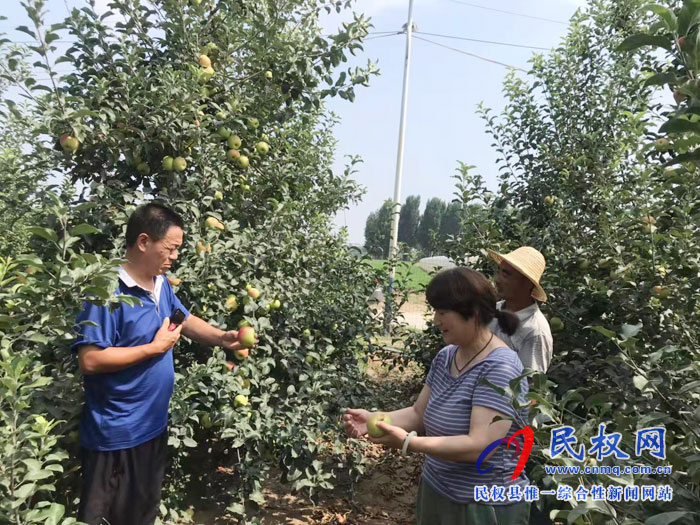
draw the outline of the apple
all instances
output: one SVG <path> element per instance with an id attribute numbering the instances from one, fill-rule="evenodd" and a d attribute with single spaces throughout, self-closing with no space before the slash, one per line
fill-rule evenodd
<path id="1" fill-rule="evenodd" d="M 241 319 L 238 323 L 238 328 L 240 329 L 247 326 L 248 327 L 250 326 L 250 322 L 244 319 Z"/>
<path id="2" fill-rule="evenodd" d="M 264 75 L 267 80 L 271 80 L 273 77 L 273 76 L 272 72 L 268 70 L 269 71 L 266 71 Z"/>
<path id="3" fill-rule="evenodd" d="M 249 118 L 248 121 L 249 125 L 253 128 L 257 128 L 259 126 L 259 122 L 257 118 Z"/>
<path id="4" fill-rule="evenodd" d="M 200 416 L 200 422 L 204 427 L 205 428 L 210 428 L 212 425 L 212 421 L 210 415 L 206 413 L 205 413 Z"/>
<path id="5" fill-rule="evenodd" d="M 217 130 L 217 134 L 223 139 L 227 139 L 231 136 L 232 132 L 227 128 L 223 126 Z"/>
<path id="6" fill-rule="evenodd" d="M 275 299 L 270 305 L 272 309 L 278 309 L 281 307 L 281 303 L 279 299 Z"/>
<path id="7" fill-rule="evenodd" d="M 199 63 L 201 67 L 207 68 L 211 67 L 211 60 L 207 55 L 203 54 L 202 53 L 199 57 Z"/>
<path id="8" fill-rule="evenodd" d="M 249 283 L 248 282 L 245 286 L 246 291 L 247 290 L 251 290 L 249 289 L 253 288 L 253 285 Z"/>
<path id="9" fill-rule="evenodd" d="M 215 43 L 211 42 L 208 42 L 204 48 L 203 53 L 204 54 L 208 54 L 206 55 L 214 54 L 218 51 L 218 47 Z"/>
<path id="10" fill-rule="evenodd" d="M 303 332 L 303 336 L 306 338 L 310 338 L 311 334 L 310 330 L 309 329 L 305 329 Z"/>
<path id="11" fill-rule="evenodd" d="M 246 406 L 248 405 L 248 400 L 247 396 L 241 394 L 237 395 L 236 395 L 234 399 L 234 403 L 235 407 Z"/>
<path id="12" fill-rule="evenodd" d="M 669 150 L 670 148 L 670 144 L 668 139 L 666 138 L 660 138 L 655 141 L 655 149 L 660 152 L 664 152 Z"/>
<path id="13" fill-rule="evenodd" d="M 221 231 L 225 231 L 225 226 L 217 219 L 213 217 L 208 217 L 205 222 L 206 226 L 213 229 L 217 229 Z"/>
<path id="14" fill-rule="evenodd" d="M 246 184 L 244 185 L 241 186 L 241 187 L 243 191 L 250 191 L 251 189 L 250 185 Z"/>
<path id="15" fill-rule="evenodd" d="M 137 170 L 140 174 L 145 175 L 149 174 L 150 170 L 150 168 L 148 164 L 144 162 L 140 162 L 136 167 Z"/>
<path id="16" fill-rule="evenodd" d="M 237 135 L 230 135 L 227 137 L 227 141 L 229 148 L 234 149 L 240 149 L 242 145 L 242 139 Z"/>
<path id="17" fill-rule="evenodd" d="M 236 310 L 238 307 L 237 299 L 234 295 L 230 295 L 227 299 L 225 303 L 225 308 L 229 310 Z"/>
<path id="18" fill-rule="evenodd" d="M 582 270 L 587 270 L 589 267 L 589 261 L 584 259 L 585 260 L 581 260 L 579 264 L 579 268 Z"/>
<path id="19" fill-rule="evenodd" d="M 250 388 L 251 384 L 250 380 L 248 379 L 244 379 L 242 382 L 242 384 L 243 388 L 248 389 Z"/>
<path id="20" fill-rule="evenodd" d="M 238 360 L 242 361 L 248 358 L 249 356 L 249 349 L 245 348 L 243 348 L 235 351 L 234 350 L 234 355 Z"/>
<path id="21" fill-rule="evenodd" d="M 550 206 L 554 204 L 554 197 L 550 196 L 546 196 L 544 199 L 545 204 L 549 205 Z"/>
<path id="22" fill-rule="evenodd" d="M 174 161 L 173 157 L 169 156 L 167 156 L 162 159 L 162 167 L 167 171 L 173 171 L 174 167 Z"/>
<path id="23" fill-rule="evenodd" d="M 653 224 L 647 223 L 642 226 L 642 230 L 647 234 L 651 234 L 655 232 L 657 228 Z"/>
<path id="24" fill-rule="evenodd" d="M 227 118 L 227 114 L 223 111 L 218 111 L 216 114 L 217 117 L 222 120 Z"/>
<path id="25" fill-rule="evenodd" d="M 644 223 L 652 225 L 656 224 L 656 220 L 653 216 L 649 215 L 646 216 L 642 218 L 642 220 Z"/>
<path id="26" fill-rule="evenodd" d="M 59 142 L 62 148 L 66 152 L 73 153 L 78 150 L 79 144 L 78 139 L 68 134 L 64 134 L 59 138 Z"/>
<path id="27" fill-rule="evenodd" d="M 677 41 L 679 47 L 683 47 L 684 43 L 686 39 L 686 36 L 682 35 L 684 36 L 680 36 Z"/>
<path id="28" fill-rule="evenodd" d="M 253 327 L 248 326 L 244 326 L 239 329 L 238 335 L 238 342 L 242 345 L 244 349 L 252 348 L 255 344 L 255 331 Z"/>
<path id="29" fill-rule="evenodd" d="M 553 332 L 558 332 L 563 330 L 564 328 L 564 324 L 562 320 L 558 317 L 552 317 L 550 320 L 550 327 Z"/>
<path id="30" fill-rule="evenodd" d="M 261 141 L 256 144 L 255 149 L 258 154 L 263 155 L 267 154 L 269 150 L 269 146 L 267 142 Z"/>
<path id="31" fill-rule="evenodd" d="M 674 90 L 673 93 L 673 97 L 677 105 L 678 104 L 679 104 L 688 98 L 686 94 L 682 93 L 678 90 Z"/>
<path id="32" fill-rule="evenodd" d="M 205 67 L 201 70 L 202 76 L 202 77 L 205 81 L 210 79 L 214 74 L 215 73 L 214 69 L 210 66 L 209 67 Z"/>
<path id="33" fill-rule="evenodd" d="M 225 365 L 228 370 L 231 371 L 236 367 L 236 363 L 232 361 L 227 361 Z"/>
<path id="34" fill-rule="evenodd" d="M 168 275 L 167 279 L 171 286 L 177 286 L 181 284 L 181 279 L 177 278 L 169 277 Z"/>
<path id="35" fill-rule="evenodd" d="M 211 253 L 211 245 L 209 244 L 205 246 L 202 241 L 199 241 L 196 247 L 196 251 L 199 253 L 205 253 L 203 252 Z"/>
<path id="36" fill-rule="evenodd" d="M 176 171 L 181 172 L 185 170 L 187 166 L 187 162 L 186 161 L 183 157 L 176 157 L 173 162 L 173 166 Z"/>
<path id="37" fill-rule="evenodd" d="M 237 158 L 237 162 L 240 167 L 244 169 L 247 169 L 249 165 L 249 160 L 247 156 L 241 155 Z"/>
<path id="38" fill-rule="evenodd" d="M 378 438 L 384 436 L 385 432 L 380 428 L 376 425 L 380 422 L 391 425 L 392 421 L 390 416 L 388 414 L 381 412 L 375 412 L 368 417 L 367 425 L 368 433 L 371 437 Z"/>
<path id="39" fill-rule="evenodd" d="M 305 362 L 309 364 L 312 364 L 313 362 L 313 356 L 309 355 L 308 354 L 305 358 Z"/>
<path id="40" fill-rule="evenodd" d="M 214 193 L 214 198 L 218 200 L 223 200 L 223 194 L 220 190 L 216 190 Z"/>
<path id="41" fill-rule="evenodd" d="M 236 161 L 241 155 L 239 151 L 234 149 L 229 149 L 227 152 L 227 157 L 232 161 Z"/>
<path id="42" fill-rule="evenodd" d="M 249 296 L 256 300 L 260 297 L 261 293 L 255 288 L 250 288 L 248 291 Z"/>
<path id="43" fill-rule="evenodd" d="M 669 298 L 671 294 L 671 290 L 669 288 L 658 285 L 652 287 L 652 293 L 657 296 L 663 299 Z"/>

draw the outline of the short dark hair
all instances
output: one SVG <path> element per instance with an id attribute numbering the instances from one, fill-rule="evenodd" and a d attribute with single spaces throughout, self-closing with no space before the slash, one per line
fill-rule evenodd
<path id="1" fill-rule="evenodd" d="M 171 227 L 175 226 L 184 230 L 184 223 L 181 217 L 177 213 L 163 205 L 158 203 L 149 203 L 134 210 L 128 220 L 125 239 L 127 248 L 132 247 L 136 242 L 141 233 L 145 233 L 152 239 L 157 241 L 163 238 Z"/>
<path id="2" fill-rule="evenodd" d="M 426 290 L 426 298 L 431 307 L 435 309 L 456 311 L 466 320 L 475 315 L 482 326 L 488 325 L 496 317 L 501 327 L 508 335 L 512 335 L 518 327 L 519 321 L 516 315 L 510 312 L 498 310 L 496 306 L 497 300 L 495 289 L 489 280 L 481 273 L 465 267 L 456 267 L 439 272 L 433 277 Z"/>

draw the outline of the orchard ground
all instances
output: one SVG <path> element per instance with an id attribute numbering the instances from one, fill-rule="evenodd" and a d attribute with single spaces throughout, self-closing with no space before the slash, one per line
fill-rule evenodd
<path id="1" fill-rule="evenodd" d="M 257 516 L 261 525 L 315 525 L 328 524 L 351 525 L 408 525 L 414 522 L 415 503 L 423 458 L 417 455 L 402 457 L 400 452 L 387 450 L 378 445 L 368 444 L 364 452 L 367 462 L 367 471 L 357 483 L 347 478 L 339 479 L 335 490 L 309 498 L 305 495 L 291 493 L 289 486 L 279 481 L 279 471 L 274 471 L 264 490 L 266 503 Z M 369 409 L 394 409 L 407 399 L 414 399 L 422 386 L 423 370 L 415 363 L 402 371 L 379 358 L 371 361 L 366 373 L 368 388 L 377 389 L 391 406 L 381 407 L 365 407 Z M 207 524 L 228 523 L 231 517 L 212 511 L 195 512 L 195 523 Z M 377 343 L 386 342 L 380 339 Z"/>

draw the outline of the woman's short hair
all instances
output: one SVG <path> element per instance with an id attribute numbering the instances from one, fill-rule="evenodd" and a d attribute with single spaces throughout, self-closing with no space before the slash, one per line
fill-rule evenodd
<path id="1" fill-rule="evenodd" d="M 511 312 L 497 310 L 497 296 L 494 288 L 490 281 L 481 273 L 465 267 L 456 267 L 439 272 L 434 276 L 428 285 L 426 292 L 427 301 L 434 310 L 449 310 L 457 312 L 466 320 L 475 316 L 481 326 L 489 325 L 493 319 L 497 318 L 499 325 L 507 335 L 511 335 L 516 331 L 519 323 L 518 317 Z"/>

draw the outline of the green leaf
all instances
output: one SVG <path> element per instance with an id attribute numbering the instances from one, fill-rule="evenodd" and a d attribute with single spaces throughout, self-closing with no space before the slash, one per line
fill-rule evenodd
<path id="1" fill-rule="evenodd" d="M 621 329 L 621 333 L 624 339 L 628 339 L 634 337 L 641 331 L 644 324 L 640 323 L 636 325 L 623 324 Z"/>
<path id="2" fill-rule="evenodd" d="M 645 387 L 648 383 L 648 380 L 644 377 L 639 375 L 635 375 L 633 379 L 634 386 L 639 390 L 643 392 Z"/>
<path id="3" fill-rule="evenodd" d="M 668 38 L 660 36 L 650 35 L 642 33 L 639 33 L 626 38 L 616 49 L 619 52 L 629 52 L 645 46 L 661 47 L 669 51 L 672 51 L 672 43 Z"/>
<path id="4" fill-rule="evenodd" d="M 645 80 L 643 84 L 646 87 L 650 86 L 671 85 L 678 83 L 678 79 L 674 73 L 668 72 L 663 72 L 661 73 L 657 73 L 652 75 Z"/>
<path id="5" fill-rule="evenodd" d="M 187 437 L 185 438 L 184 438 L 182 442 L 187 447 L 193 448 L 197 446 L 197 442 L 191 438 Z"/>
<path id="6" fill-rule="evenodd" d="M 610 339 L 614 339 L 616 338 L 616 334 L 612 331 L 601 326 L 593 326 L 589 328 L 601 334 Z"/>
<path id="7" fill-rule="evenodd" d="M 27 228 L 27 231 L 45 239 L 54 242 L 58 242 L 58 237 L 55 231 L 47 228 L 33 226 Z"/>
<path id="8" fill-rule="evenodd" d="M 657 4 L 647 4 L 640 9 L 646 11 L 651 11 L 660 16 L 664 22 L 667 29 L 673 33 L 675 33 L 677 29 L 677 20 L 675 14 L 671 10 L 664 6 Z"/>
<path id="9" fill-rule="evenodd" d="M 93 226 L 85 223 L 75 226 L 71 231 L 71 235 L 84 235 L 91 234 L 100 233 L 101 231 Z"/>
<path id="10" fill-rule="evenodd" d="M 647 519 L 644 523 L 646 525 L 665 525 L 676 521 L 682 518 L 691 518 L 700 516 L 696 513 L 685 511 L 672 511 L 658 514 Z"/>
<path id="11" fill-rule="evenodd" d="M 700 133 L 700 122 L 692 122 L 684 118 L 676 118 L 674 119 L 670 119 L 661 126 L 659 131 L 662 133 L 676 133 L 691 132 Z"/>

